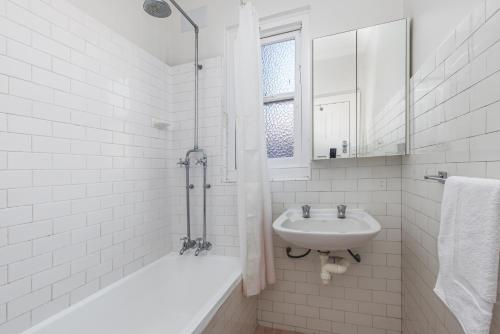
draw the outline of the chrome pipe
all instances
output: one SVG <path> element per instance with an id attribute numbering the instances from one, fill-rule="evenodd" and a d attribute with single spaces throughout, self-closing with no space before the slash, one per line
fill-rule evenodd
<path id="1" fill-rule="evenodd" d="M 189 16 L 178 3 L 174 0 L 169 0 L 176 8 L 193 27 L 195 34 L 195 46 L 194 44 L 195 52 L 195 58 L 194 62 L 195 72 L 195 109 L 194 128 L 195 126 L 194 135 L 194 148 L 195 150 L 199 148 L 199 140 L 198 138 L 199 126 L 199 71 L 203 68 L 199 63 L 199 27 Z"/>
<path id="2" fill-rule="evenodd" d="M 187 151 L 184 163 L 186 170 L 186 192 L 187 214 L 187 241 L 185 240 L 184 244 L 188 243 L 188 248 L 193 248 L 191 243 L 197 244 L 191 238 L 190 200 L 190 191 L 193 187 L 190 183 L 190 155 L 194 153 L 202 153 L 203 157 L 197 161 L 202 163 L 204 168 L 203 173 L 203 236 L 201 242 L 198 242 L 198 248 L 194 255 L 198 255 L 201 250 L 209 250 L 212 246 L 206 239 L 207 234 L 206 221 L 206 216 L 207 212 L 206 207 L 206 190 L 211 187 L 206 183 L 207 156 L 203 150 L 199 148 L 199 71 L 203 68 L 199 63 L 199 27 L 175 0 L 169 0 L 172 4 L 194 28 L 195 37 L 194 41 L 195 57 L 194 63 L 195 75 L 195 91 L 194 95 L 195 100 L 194 127 L 194 144 L 193 149 Z"/>
<path id="3" fill-rule="evenodd" d="M 207 228 L 206 217 L 207 213 L 206 198 L 207 186 L 208 188 L 207 181 L 207 158 L 208 157 L 204 156 L 203 171 L 203 242 L 205 243 L 207 239 Z"/>
<path id="4" fill-rule="evenodd" d="M 194 28 L 197 32 L 199 29 L 198 25 L 195 23 L 183 9 L 175 0 L 169 0 L 176 8 L 186 19 Z"/>
<path id="5" fill-rule="evenodd" d="M 207 225 L 206 218 L 207 214 L 206 195 L 207 189 L 211 188 L 210 184 L 207 184 L 207 171 L 208 161 L 206 154 L 203 154 L 203 157 L 197 161 L 197 164 L 201 164 L 203 167 L 203 231 L 202 238 L 197 238 L 198 246 L 195 252 L 196 257 L 203 251 L 207 251 L 212 248 L 212 244 L 207 241 Z"/>
<path id="6" fill-rule="evenodd" d="M 194 138 L 194 144 L 193 148 L 187 152 L 184 161 L 180 160 L 178 164 L 185 167 L 186 173 L 186 195 L 187 217 L 187 236 L 183 238 L 183 245 L 180 254 L 182 255 L 187 249 L 194 248 L 198 242 L 191 240 L 190 191 L 194 187 L 190 182 L 190 154 L 200 152 L 203 154 L 202 162 L 204 167 L 203 202 L 203 239 L 202 246 L 206 246 L 206 232 L 206 191 L 207 187 L 206 180 L 207 157 L 204 151 L 199 149 L 199 71 L 203 68 L 199 63 L 199 27 L 195 22 L 179 4 L 174 0 L 169 0 L 170 2 L 194 28 L 195 38 L 195 56 L 194 64 L 195 70 L 195 93 Z M 158 7 L 158 2 L 146 1 L 143 6 L 144 10 L 150 15 L 160 18 L 168 17 L 172 12 L 166 1 L 161 1 L 162 6 Z M 196 254 L 197 256 L 201 248 L 199 246 Z"/>
<path id="7" fill-rule="evenodd" d="M 187 162 L 185 166 L 185 170 L 186 192 L 186 201 L 187 213 L 186 211 L 187 217 L 187 236 L 188 240 L 191 240 L 190 215 L 190 188 L 191 190 L 190 183 L 190 165 L 189 160 L 186 160 Z"/>
<path id="8" fill-rule="evenodd" d="M 184 166 L 186 175 L 186 195 L 187 231 L 187 235 L 179 240 L 183 241 L 181 249 L 179 252 L 180 255 L 183 255 L 185 251 L 193 248 L 197 245 L 196 241 L 191 239 L 190 218 L 190 190 L 195 187 L 190 183 L 190 160 L 188 155 L 185 160 L 180 159 L 178 163 L 179 165 Z"/>
<path id="9" fill-rule="evenodd" d="M 199 31 L 196 25 L 195 32 L 195 111 L 194 128 L 195 126 L 194 135 L 194 148 L 198 150 L 198 140 L 199 122 L 198 124 L 199 116 L 199 70 L 201 69 L 199 63 L 199 53 L 198 49 L 199 41 Z"/>
<path id="10" fill-rule="evenodd" d="M 184 241 L 180 254 L 182 255 L 187 249 L 196 248 L 195 255 L 199 255 L 201 251 L 212 249 L 212 244 L 207 241 L 207 189 L 211 189 L 211 185 L 207 183 L 207 173 L 208 161 L 207 156 L 203 149 L 194 148 L 187 151 L 184 161 L 180 160 L 179 164 L 184 166 L 186 171 L 186 187 L 187 225 L 187 237 L 180 239 Z M 202 153 L 202 158 L 197 160 L 196 165 L 203 165 L 203 231 L 202 238 L 197 238 L 196 241 L 191 239 L 191 227 L 190 204 L 190 190 L 195 187 L 190 182 L 190 169 L 191 165 L 190 161 L 191 155 L 195 153 Z"/>

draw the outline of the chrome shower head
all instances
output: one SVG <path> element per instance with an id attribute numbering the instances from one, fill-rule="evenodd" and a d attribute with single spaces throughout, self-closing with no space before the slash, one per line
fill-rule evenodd
<path id="1" fill-rule="evenodd" d="M 172 11 L 169 5 L 166 1 L 162 0 L 145 0 L 143 6 L 144 11 L 150 15 L 154 17 L 161 18 L 165 18 L 171 15 Z"/>

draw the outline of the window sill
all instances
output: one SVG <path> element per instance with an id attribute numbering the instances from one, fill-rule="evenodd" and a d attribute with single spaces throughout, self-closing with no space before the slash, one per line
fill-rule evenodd
<path id="1" fill-rule="evenodd" d="M 271 182 L 288 181 L 306 181 L 311 180 L 311 169 L 310 165 L 305 167 L 285 168 L 269 168 L 269 179 Z M 221 182 L 228 184 L 233 184 L 237 182 L 237 175 L 235 171 L 233 171 L 226 174 L 226 177 Z"/>

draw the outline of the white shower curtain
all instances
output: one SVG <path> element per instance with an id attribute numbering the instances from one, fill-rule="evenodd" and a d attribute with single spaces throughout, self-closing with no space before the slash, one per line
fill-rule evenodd
<path id="1" fill-rule="evenodd" d="M 275 283 L 272 237 L 272 214 L 270 185 L 268 179 L 267 154 L 264 125 L 261 67 L 260 39 L 258 17 L 252 4 L 249 0 L 245 5 L 241 5 L 239 25 L 234 49 L 236 127 L 238 209 L 238 216 L 244 292 L 248 296 L 258 295 L 267 285 Z"/>

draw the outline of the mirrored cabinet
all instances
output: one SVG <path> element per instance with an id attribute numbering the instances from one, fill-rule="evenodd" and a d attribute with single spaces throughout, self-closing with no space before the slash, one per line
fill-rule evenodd
<path id="1" fill-rule="evenodd" d="M 408 87 L 409 64 L 408 53 L 408 21 L 401 20 L 315 39 L 313 43 L 313 160 L 380 156 L 401 155 L 406 153 L 407 131 Z"/>

